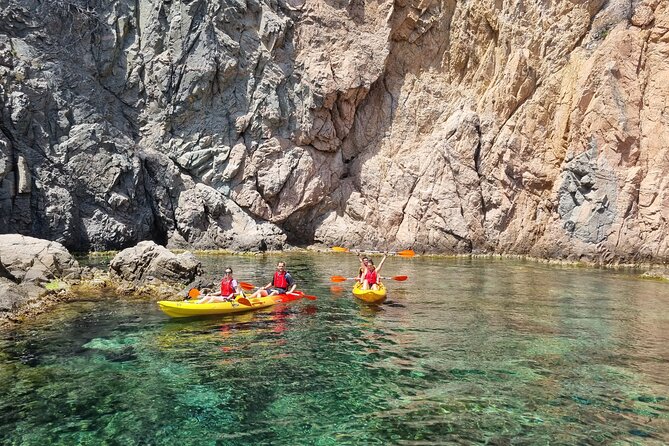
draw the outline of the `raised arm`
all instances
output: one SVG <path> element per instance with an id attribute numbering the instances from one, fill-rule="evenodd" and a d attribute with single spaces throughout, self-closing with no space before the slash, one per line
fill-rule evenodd
<path id="1" fill-rule="evenodd" d="M 376 269 L 377 273 L 378 274 L 380 275 L 381 274 L 381 270 L 384 263 L 387 257 L 387 256 L 385 253 L 382 259 Z"/>

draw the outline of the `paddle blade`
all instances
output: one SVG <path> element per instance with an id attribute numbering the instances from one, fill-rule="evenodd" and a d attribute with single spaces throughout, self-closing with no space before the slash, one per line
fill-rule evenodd
<path id="1" fill-rule="evenodd" d="M 301 298 L 305 298 L 309 300 L 315 300 L 318 298 L 315 296 L 311 295 L 307 295 L 300 291 L 295 291 L 297 292 L 287 293 L 288 296 L 295 296 L 295 298 L 290 298 L 290 300 L 295 300 Z"/>
<path id="2" fill-rule="evenodd" d="M 244 290 L 249 291 L 253 290 L 255 287 L 254 285 L 246 282 L 239 282 L 239 286 Z"/>
<path id="3" fill-rule="evenodd" d="M 342 276 L 331 276 L 331 281 L 334 282 L 343 282 L 347 280 L 347 278 Z"/>
<path id="4" fill-rule="evenodd" d="M 294 301 L 299 299 L 303 297 L 300 295 L 288 294 L 286 295 L 277 302 L 282 303 L 286 303 Z"/>
<path id="5" fill-rule="evenodd" d="M 401 281 L 406 281 L 408 278 L 408 276 L 404 275 L 399 275 L 391 277 L 392 280 Z"/>
<path id="6" fill-rule="evenodd" d="M 404 250 L 399 252 L 397 252 L 397 255 L 405 257 L 411 257 L 415 256 L 415 252 L 413 250 L 409 249 L 408 250 Z"/>
<path id="7" fill-rule="evenodd" d="M 197 298 L 200 294 L 200 291 L 196 288 L 192 288 L 188 293 L 189 298 L 193 299 Z"/>
<path id="8" fill-rule="evenodd" d="M 250 302 L 247 298 L 241 297 L 236 300 L 236 301 L 243 305 L 248 306 L 252 306 L 251 302 Z"/>
<path id="9" fill-rule="evenodd" d="M 335 246 L 331 249 L 335 252 L 349 252 L 349 249 L 344 247 Z"/>

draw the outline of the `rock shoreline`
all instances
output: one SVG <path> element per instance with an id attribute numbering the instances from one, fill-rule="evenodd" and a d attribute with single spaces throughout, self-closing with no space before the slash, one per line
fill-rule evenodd
<path id="1" fill-rule="evenodd" d="M 14 234 L 0 236 L 0 325 L 21 322 L 46 311 L 55 304 L 93 294 L 110 294 L 116 296 L 129 296 L 156 299 L 174 298 L 184 293 L 202 274 L 201 263 L 189 252 L 175 254 L 153 242 L 145 241 L 118 253 L 112 260 L 108 271 L 80 266 L 77 260 L 60 243 Z"/>
<path id="2" fill-rule="evenodd" d="M 47 311 L 52 307 L 60 303 L 94 295 L 106 295 L 155 300 L 183 299 L 191 287 L 203 288 L 213 286 L 203 275 L 201 263 L 191 251 L 171 251 L 151 241 L 145 241 L 117 253 L 111 261 L 108 271 L 80 266 L 76 259 L 59 243 L 15 234 L 0 235 L 0 326 L 22 322 Z M 599 264 L 592 262 L 537 258 L 521 255 L 483 253 L 447 255 L 429 254 L 424 256 L 444 258 L 511 259 L 555 265 L 568 265 L 576 267 L 601 268 L 622 270 L 629 269 L 639 273 L 639 278 L 655 280 L 669 281 L 669 266 L 661 264 Z M 196 252 L 201 255 L 233 254 L 244 255 L 258 255 L 258 252 L 238 252 L 215 250 L 201 250 Z M 295 250 L 328 253 L 330 249 L 320 245 L 314 245 L 304 248 L 291 248 Z"/>

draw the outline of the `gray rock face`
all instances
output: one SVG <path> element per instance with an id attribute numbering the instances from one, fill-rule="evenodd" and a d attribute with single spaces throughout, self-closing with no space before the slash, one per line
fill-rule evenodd
<path id="1" fill-rule="evenodd" d="M 0 235 L 0 316 L 5 312 L 12 312 L 20 309 L 29 302 L 37 300 L 39 296 L 45 292 L 44 285 L 55 279 L 78 280 L 81 276 L 82 271 L 78 263 L 66 249 L 60 243 L 14 234 Z"/>
<path id="2" fill-rule="evenodd" d="M 202 274 L 201 264 L 191 253 L 187 252 L 176 255 L 165 248 L 149 241 L 138 243 L 134 248 L 128 248 L 118 253 L 110 263 L 110 277 L 115 280 L 120 280 L 139 285 L 155 282 L 181 283 L 186 284 L 192 282 L 197 276 Z"/>
<path id="3" fill-rule="evenodd" d="M 15 234 L 0 235 L 0 262 L 2 266 L 0 270 L 0 275 L 18 283 L 32 282 L 39 285 L 57 278 L 72 279 L 78 279 L 81 275 L 81 269 L 78 263 L 64 247 L 58 243 Z"/>
<path id="4" fill-rule="evenodd" d="M 170 247 L 264 250 L 309 243 L 393 250 L 409 248 L 430 252 L 493 252 L 609 262 L 669 261 L 667 158 L 669 77 L 669 6 L 663 0 L 511 2 L 402 1 L 346 2 L 289 0 L 211 1 L 6 0 L 0 7 L 0 232 L 16 232 L 58 241 L 73 250 L 121 249 L 146 239 Z"/>
<path id="5" fill-rule="evenodd" d="M 21 305 L 29 299 L 25 291 L 17 284 L 3 277 L 0 277 L 0 315 L 18 310 Z"/>

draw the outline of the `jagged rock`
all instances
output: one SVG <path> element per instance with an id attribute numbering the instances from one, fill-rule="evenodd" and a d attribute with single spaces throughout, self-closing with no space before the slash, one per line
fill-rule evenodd
<path id="1" fill-rule="evenodd" d="M 54 279 L 76 279 L 80 278 L 82 270 L 74 257 L 59 243 L 46 240 L 42 240 L 17 234 L 0 235 L 0 261 L 2 268 L 9 276 L 2 274 L 18 283 L 33 283 L 37 285 L 42 285 Z"/>
<path id="2" fill-rule="evenodd" d="M 16 283 L 3 277 L 0 277 L 0 314 L 8 312 L 12 312 L 18 310 L 22 303 L 28 300 L 28 297 L 25 291 Z"/>
<path id="3" fill-rule="evenodd" d="M 0 320 L 23 311 L 30 306 L 34 312 L 39 312 L 41 307 L 47 304 L 48 299 L 42 298 L 47 292 L 45 286 L 55 280 L 73 283 L 81 279 L 82 269 L 74 258 L 60 243 L 14 234 L 0 235 Z"/>
<path id="4" fill-rule="evenodd" d="M 110 276 L 112 280 L 127 282 L 137 285 L 166 282 L 171 283 L 180 283 L 184 284 L 192 282 L 198 275 L 202 274 L 201 264 L 191 252 L 185 252 L 177 255 L 167 249 L 152 242 L 146 241 L 138 243 L 135 247 L 125 249 L 117 254 L 110 263 Z"/>
<path id="5" fill-rule="evenodd" d="M 658 0 L 557 0 L 550 2 L 413 0 L 366 2 L 315 1 L 127 2 L 9 0 L 0 11 L 0 230 L 24 233 L 59 241 L 72 250 L 125 248 L 145 239 L 167 246 L 261 250 L 315 242 L 381 249 L 414 249 L 430 252 L 506 253 L 606 263 L 669 261 L 667 148 L 669 117 L 665 111 L 669 88 L 669 3 Z"/>

